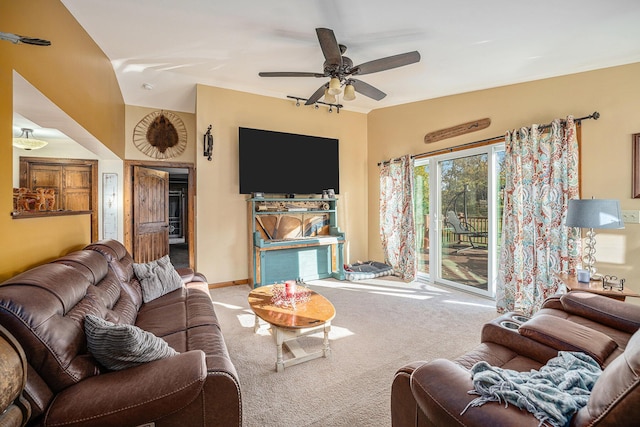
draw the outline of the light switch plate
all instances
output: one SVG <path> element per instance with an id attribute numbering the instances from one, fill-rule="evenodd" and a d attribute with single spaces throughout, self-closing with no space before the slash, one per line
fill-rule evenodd
<path id="1" fill-rule="evenodd" d="M 629 223 L 640 224 L 640 211 L 636 210 L 623 210 L 622 213 L 622 218 L 624 223 Z"/>

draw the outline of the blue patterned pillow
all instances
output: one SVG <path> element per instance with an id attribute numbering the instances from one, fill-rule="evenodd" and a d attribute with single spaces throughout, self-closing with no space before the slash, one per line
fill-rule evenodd
<path id="1" fill-rule="evenodd" d="M 179 354 L 162 339 L 133 325 L 121 324 L 115 324 L 90 314 L 85 317 L 85 329 L 88 350 L 100 364 L 111 370 L 121 370 L 152 361 L 173 356 Z"/>
<path id="2" fill-rule="evenodd" d="M 143 300 L 146 303 L 177 289 L 181 288 L 183 285 L 182 279 L 171 263 L 168 254 L 161 258 L 147 263 L 134 263 L 133 268 L 136 276 L 139 280 L 142 288 Z"/>

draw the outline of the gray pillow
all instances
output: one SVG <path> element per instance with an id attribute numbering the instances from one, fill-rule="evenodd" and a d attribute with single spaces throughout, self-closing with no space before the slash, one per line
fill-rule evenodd
<path id="1" fill-rule="evenodd" d="M 145 303 L 149 302 L 157 298 L 182 287 L 183 283 L 181 278 L 170 261 L 169 255 L 166 255 L 161 258 L 147 263 L 134 263 L 133 268 L 136 276 L 139 280 L 141 284 L 143 299 Z"/>
<path id="2" fill-rule="evenodd" d="M 152 361 L 173 356 L 179 354 L 162 339 L 133 325 L 121 324 L 116 324 L 89 314 L 85 318 L 85 329 L 88 350 L 100 364 L 111 370 L 121 370 Z"/>

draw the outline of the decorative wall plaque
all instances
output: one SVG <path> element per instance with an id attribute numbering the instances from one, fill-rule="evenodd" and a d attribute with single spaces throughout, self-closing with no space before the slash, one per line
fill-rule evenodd
<path id="1" fill-rule="evenodd" d="M 167 111 L 160 110 L 151 113 L 144 117 L 134 128 L 133 139 L 134 145 L 144 154 L 149 157 L 156 159 L 167 159 L 176 157 L 182 154 L 186 148 L 187 140 L 187 133 L 185 125 L 178 115 Z"/>
<path id="2" fill-rule="evenodd" d="M 491 122 L 490 118 L 485 118 L 469 122 L 432 132 L 425 135 L 424 140 L 425 143 L 431 143 L 477 131 L 489 127 Z"/>

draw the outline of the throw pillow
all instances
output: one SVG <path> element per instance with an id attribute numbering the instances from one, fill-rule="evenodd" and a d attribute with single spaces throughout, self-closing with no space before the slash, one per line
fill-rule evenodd
<path id="1" fill-rule="evenodd" d="M 181 278 L 171 263 L 168 254 L 161 258 L 147 263 L 134 263 L 133 266 L 135 274 L 139 280 L 142 288 L 143 300 L 146 303 L 177 289 L 181 288 L 183 283 Z"/>
<path id="2" fill-rule="evenodd" d="M 151 333 L 132 325 L 122 324 L 115 324 L 90 314 L 85 317 L 85 329 L 88 350 L 100 364 L 111 370 L 121 370 L 148 362 L 173 356 L 178 354 L 167 342 Z"/>

